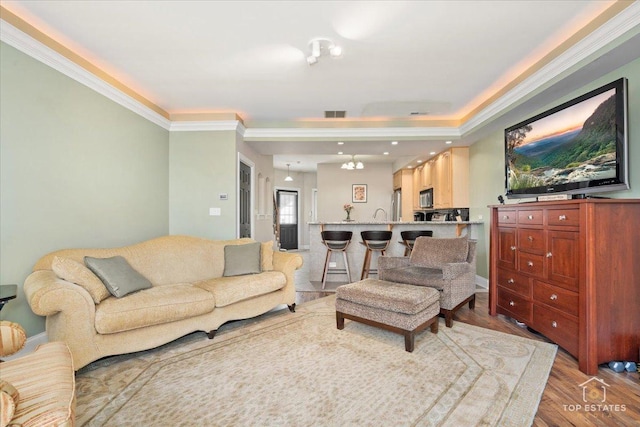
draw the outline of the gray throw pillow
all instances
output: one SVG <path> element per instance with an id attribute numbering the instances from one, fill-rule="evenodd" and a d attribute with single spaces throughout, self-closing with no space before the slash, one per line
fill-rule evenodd
<path id="1" fill-rule="evenodd" d="M 151 288 L 152 286 L 151 282 L 130 266 L 126 259 L 121 256 L 117 256 L 109 258 L 96 258 L 85 256 L 84 259 L 85 265 L 101 280 L 112 295 L 119 298 L 131 293 L 144 289 Z"/>
<path id="2" fill-rule="evenodd" d="M 226 245 L 224 248 L 224 270 L 223 277 L 261 273 L 261 242 L 256 242 L 254 243 L 236 245 Z"/>

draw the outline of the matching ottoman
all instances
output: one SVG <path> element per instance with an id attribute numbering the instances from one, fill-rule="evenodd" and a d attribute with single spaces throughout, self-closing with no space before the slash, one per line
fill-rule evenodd
<path id="1" fill-rule="evenodd" d="M 340 286 L 336 289 L 336 311 L 337 329 L 344 329 L 344 318 L 384 329 L 404 335 L 405 339 L 405 349 L 409 352 L 413 352 L 415 334 L 430 326 L 432 334 L 438 332 L 438 316 L 440 311 L 439 300 L 439 292 L 432 288 L 385 281 L 369 278 L 358 282 Z"/>

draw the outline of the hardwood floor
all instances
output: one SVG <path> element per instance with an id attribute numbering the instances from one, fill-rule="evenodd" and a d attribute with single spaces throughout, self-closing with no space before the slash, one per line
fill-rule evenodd
<path id="1" fill-rule="evenodd" d="M 558 352 L 536 415 L 533 426 L 640 426 L 640 381 L 638 372 L 631 373 L 627 372 L 617 373 L 605 366 L 601 366 L 596 377 L 603 381 L 607 385 L 601 385 L 605 395 L 586 394 L 587 404 L 583 400 L 583 383 L 593 378 L 579 371 L 577 361 L 563 349 L 558 348 Z M 549 342 L 546 338 L 518 326 L 509 319 L 501 315 L 494 317 L 488 315 L 488 293 L 478 293 L 476 297 L 476 307 L 474 311 L 467 308 L 460 309 L 454 318 L 454 322 L 459 321 L 532 339 Z M 297 304 L 326 296 L 332 294 L 324 292 L 297 292 Z M 592 393 L 598 390 L 586 389 Z"/>

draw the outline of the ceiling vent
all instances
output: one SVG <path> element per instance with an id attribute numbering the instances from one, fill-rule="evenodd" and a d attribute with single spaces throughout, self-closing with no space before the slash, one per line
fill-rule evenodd
<path id="1" fill-rule="evenodd" d="M 344 110 L 337 110 L 335 111 L 325 111 L 324 113 L 324 117 L 327 118 L 345 118 L 346 116 L 346 111 Z"/>

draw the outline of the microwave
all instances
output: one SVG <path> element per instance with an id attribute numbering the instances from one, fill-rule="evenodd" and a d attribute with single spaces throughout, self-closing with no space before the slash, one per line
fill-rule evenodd
<path id="1" fill-rule="evenodd" d="M 420 208 L 433 208 L 433 188 L 432 188 L 420 191 L 419 196 L 419 202 Z"/>

